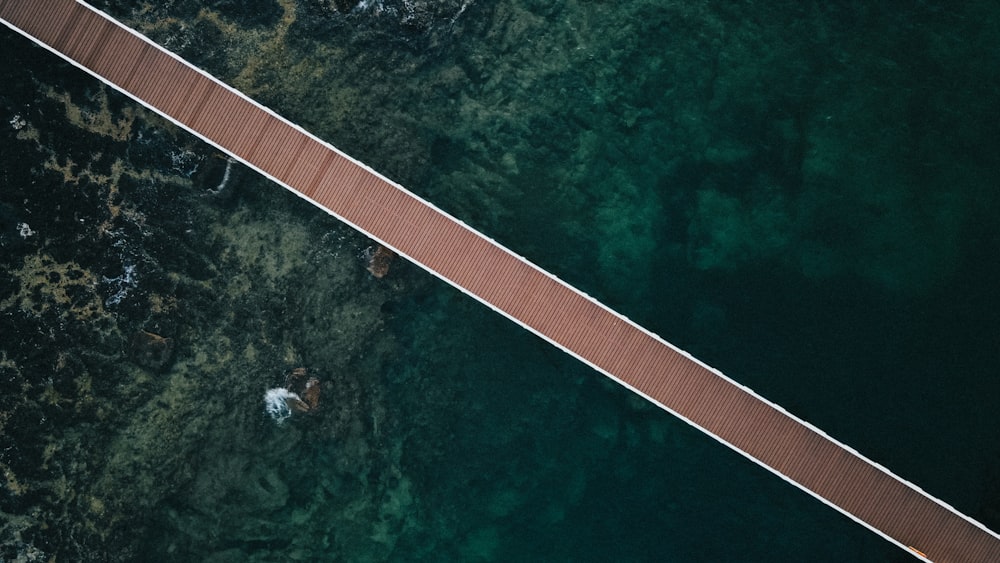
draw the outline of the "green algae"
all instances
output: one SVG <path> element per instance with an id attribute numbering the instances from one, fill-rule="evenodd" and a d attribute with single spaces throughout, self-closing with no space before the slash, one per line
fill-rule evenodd
<path id="1" fill-rule="evenodd" d="M 78 75 L 64 64 L 57 78 L 42 79 L 14 63 L 5 70 L 30 87 L 3 97 L 4 110 L 22 115 L 4 142 L 23 157 L 4 160 L 4 201 L 20 221 L 35 224 L 29 229 L 4 229 L 3 286 L 3 404 L 3 554 L 4 559 L 133 560 L 140 556 L 151 526 L 159 523 L 194 536 L 177 545 L 152 542 L 165 553 L 191 554 L 191 546 L 223 536 L 263 542 L 292 507 L 291 494 L 322 500 L 327 482 L 290 487 L 279 474 L 282 459 L 294 459 L 295 446 L 336 439 L 345 456 L 334 465 L 352 476 L 363 475 L 383 453 L 369 442 L 379 436 L 368 431 L 379 412 L 382 433 L 395 424 L 372 384 L 390 339 L 372 340 L 384 323 L 383 304 L 406 285 L 402 277 L 377 283 L 366 273 L 360 253 L 369 242 L 325 215 L 303 223 L 297 218 L 306 204 L 237 169 L 224 186 L 198 172 L 216 157 L 211 150 L 102 88 L 77 89 Z M 324 406 L 305 417 L 310 431 L 275 429 L 263 412 L 262 391 L 281 382 L 284 370 L 309 365 L 322 378 Z M 175 362 L 162 373 L 132 363 L 127 351 L 131 334 L 141 329 L 165 335 L 179 342 Z M 390 512 L 407 503 L 405 487 L 392 486 Z M 211 537 L 193 531 L 213 529 Z M 240 518 L 253 514 L 269 520 Z"/>

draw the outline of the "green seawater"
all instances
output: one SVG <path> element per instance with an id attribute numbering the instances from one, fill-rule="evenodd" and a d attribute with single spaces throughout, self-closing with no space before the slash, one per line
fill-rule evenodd
<path id="1" fill-rule="evenodd" d="M 75 123 L 53 88 L 97 115 L 124 116 L 133 103 L 113 93 L 101 107 L 101 85 L 4 30 L 4 45 L 24 56 L 5 65 L 2 208 L 3 401 L 3 556 L 17 561 L 54 553 L 68 559 L 178 561 L 907 561 L 906 552 L 401 259 L 382 280 L 367 275 L 361 256 L 372 242 L 242 168 L 219 190 L 221 162 L 209 147 L 143 113 L 118 141 Z M 1000 427 L 997 423 L 1000 245 L 1000 84 L 992 71 L 1000 66 L 1000 9 L 986 1 L 946 9 L 911 1 L 884 8 L 852 3 L 502 1 L 371 3 L 344 14 L 330 2 L 178 2 L 154 7 L 104 1 L 102 8 L 553 273 L 993 529 L 1000 527 Z M 265 415 L 260 397 L 303 364 L 323 380 L 320 408 L 279 425 Z M 127 338 L 139 328 L 177 339 L 176 358 L 160 372 L 135 364 Z M 118 182 L 96 178 L 118 157 L 137 172 Z M 121 281 L 128 264 L 141 273 L 135 288 Z M 94 209 L 95 221 L 72 216 L 73 208 Z M 40 234 L 20 236 L 23 221 Z"/>

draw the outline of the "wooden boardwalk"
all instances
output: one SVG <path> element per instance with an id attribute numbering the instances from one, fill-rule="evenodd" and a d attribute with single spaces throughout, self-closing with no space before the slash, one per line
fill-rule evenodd
<path id="1" fill-rule="evenodd" d="M 73 0 L 0 0 L 0 17 L 9 26 L 391 248 L 485 304 L 681 418 L 903 548 L 914 547 L 936 562 L 1000 561 L 1000 536 L 781 409 L 550 275 L 361 164 L 92 8 Z"/>

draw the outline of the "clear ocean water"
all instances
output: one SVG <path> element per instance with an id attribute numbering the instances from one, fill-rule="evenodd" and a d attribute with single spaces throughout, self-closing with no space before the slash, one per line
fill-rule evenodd
<path id="1" fill-rule="evenodd" d="M 1000 525 L 998 293 L 1000 227 L 999 66 L 1000 9 L 986 1 L 946 9 L 911 1 L 883 8 L 854 3 L 500 1 L 364 3 L 346 11 L 337 2 L 260 2 L 143 6 L 105 2 L 106 10 L 620 312 L 992 528 Z M 28 347 L 50 359 L 60 400 L 4 403 L 4 412 L 45 419 L 36 433 L 9 417 L 5 431 L 22 462 L 5 453 L 4 556 L 27 561 L 36 552 L 86 558 L 193 561 L 907 561 L 907 553 L 400 259 L 382 280 L 364 272 L 363 252 L 374 243 L 242 168 L 223 189 L 212 150 L 146 113 L 132 114 L 131 103 L 4 30 L 5 45 L 25 56 L 6 65 L 5 124 L 4 242 L 4 372 L 11 388 L 47 389 Z M 320 408 L 279 425 L 265 415 L 261 396 L 303 365 L 323 381 Z M 110 228 L 80 231 L 67 246 L 58 222 L 32 218 L 59 205 L 92 205 Z M 159 371 L 136 361 L 127 336 L 140 328 L 178 341 L 172 362 Z M 74 267 L 93 280 L 94 315 L 79 313 L 89 300 L 60 288 Z M 106 140 L 80 147 L 60 139 L 87 134 Z M 129 263 L 139 272 L 133 292 L 121 281 Z M 127 172 L 99 174 L 119 153 Z M 48 328 L 98 337 L 46 338 Z M 27 239 L 11 230 L 24 222 L 40 234 Z M 21 137 L 16 115 L 41 134 Z M 31 193 L 21 178 L 50 178 Z M 74 450 L 92 460 L 69 469 Z"/>

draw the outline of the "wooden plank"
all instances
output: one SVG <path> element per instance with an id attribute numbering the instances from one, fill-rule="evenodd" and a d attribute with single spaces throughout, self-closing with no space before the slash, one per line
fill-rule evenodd
<path id="1" fill-rule="evenodd" d="M 289 156 L 282 165 L 276 172 L 275 176 L 280 182 L 289 183 L 291 174 L 301 163 L 302 154 L 308 146 L 316 145 L 308 137 L 296 131 L 293 137 L 289 141 L 291 148 L 289 152 Z"/>

